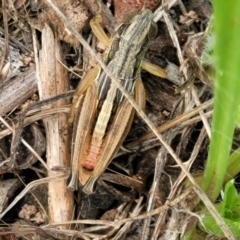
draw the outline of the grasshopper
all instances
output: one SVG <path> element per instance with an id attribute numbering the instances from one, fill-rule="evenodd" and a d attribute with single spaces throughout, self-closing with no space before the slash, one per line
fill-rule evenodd
<path id="1" fill-rule="evenodd" d="M 129 131 L 134 115 L 134 110 L 132 106 L 128 101 L 111 81 L 111 80 L 98 65 L 87 73 L 81 81 L 76 91 L 70 111 L 69 123 L 74 122 L 72 141 L 72 172 L 71 179 L 67 189 L 76 190 L 79 181 L 82 186 L 84 186 L 83 191 L 88 194 L 93 192 L 95 183 L 99 177 L 107 167 L 116 153 L 119 149 Z M 141 65 L 147 46 L 148 40 L 156 36 L 157 28 L 153 20 L 153 13 L 149 10 L 145 9 L 135 16 L 128 25 L 119 26 L 118 33 L 112 40 L 108 50 L 104 58 L 104 62 L 108 68 L 130 94 L 134 95 L 136 101 L 143 109 L 145 105 L 145 91 L 140 77 Z M 163 71 L 160 69 L 161 74 L 151 71 L 157 75 L 164 76 Z"/>

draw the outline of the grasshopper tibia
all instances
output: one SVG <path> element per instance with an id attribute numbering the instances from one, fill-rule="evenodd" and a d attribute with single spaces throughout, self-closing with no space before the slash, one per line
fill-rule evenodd
<path id="1" fill-rule="evenodd" d="M 68 190 L 73 191 L 77 190 L 78 186 L 78 173 L 77 175 L 78 171 L 77 173 L 72 172 L 71 180 L 70 181 L 67 187 Z"/>
<path id="2" fill-rule="evenodd" d="M 90 194 L 94 192 L 95 184 L 97 179 L 96 178 L 94 182 L 94 180 L 89 181 L 88 184 L 85 185 L 83 189 L 83 192 L 86 194 Z"/>

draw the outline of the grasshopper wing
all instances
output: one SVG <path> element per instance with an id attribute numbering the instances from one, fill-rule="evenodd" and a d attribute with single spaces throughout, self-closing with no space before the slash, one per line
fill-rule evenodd
<path id="1" fill-rule="evenodd" d="M 110 162 L 115 154 L 118 150 L 125 138 L 128 133 L 129 129 L 130 129 L 134 114 L 133 108 L 126 98 L 119 106 L 108 133 L 104 142 L 104 146 L 100 157 L 95 168 L 86 184 L 83 189 L 85 193 L 89 194 L 93 192 L 94 184 L 95 182 L 107 167 Z"/>
<path id="2" fill-rule="evenodd" d="M 81 159 L 83 159 L 84 151 L 86 149 L 86 145 L 89 144 L 89 137 L 93 122 L 96 115 L 97 101 L 97 88 L 94 82 L 87 90 L 85 94 L 82 95 L 78 105 L 78 110 L 74 117 L 74 124 L 72 140 L 72 176 L 69 184 L 67 189 L 75 190 L 78 184 L 78 173 Z M 87 181 L 83 179 L 88 179 L 90 173 L 86 172 L 82 173 L 81 171 L 79 178 L 80 181 Z"/>
<path id="3" fill-rule="evenodd" d="M 93 192 L 95 182 L 107 167 L 125 139 L 128 133 L 131 126 L 134 115 L 134 110 L 132 106 L 126 98 L 119 106 L 115 116 L 112 124 L 105 139 L 103 151 L 93 172 L 83 189 L 85 193 L 89 194 Z M 140 76 L 135 83 L 135 99 L 139 106 L 143 109 L 145 108 L 145 92 Z"/>

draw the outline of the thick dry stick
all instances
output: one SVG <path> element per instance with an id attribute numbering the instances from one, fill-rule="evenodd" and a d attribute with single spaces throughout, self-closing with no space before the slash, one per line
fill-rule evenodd
<path id="1" fill-rule="evenodd" d="M 32 68 L 30 70 L 7 80 L 1 83 L 0 86 L 0 116 L 2 116 L 16 107 L 20 105 L 24 102 L 30 97 L 37 91 L 37 83 L 35 70 L 36 69 Z"/>
<path id="2" fill-rule="evenodd" d="M 61 64 L 56 59 L 62 59 L 60 46 L 58 41 L 54 38 L 53 33 L 49 26 L 45 25 L 42 32 L 42 48 L 39 52 L 39 60 L 36 53 L 36 63 L 37 68 L 38 84 L 40 99 L 42 100 L 50 98 L 67 91 L 68 87 L 67 79 L 65 70 Z M 57 167 L 66 168 L 70 166 L 70 154 L 68 146 L 67 131 L 65 127 L 67 124 L 67 118 L 66 114 L 59 114 L 57 115 L 53 115 L 43 120 L 46 132 L 47 142 L 47 164 L 49 168 Z M 73 194 L 66 189 L 66 179 L 55 182 L 50 182 L 48 185 L 48 208 L 49 212 L 48 215 L 50 223 L 59 222 L 63 222 L 71 220 L 73 215 Z M 68 102 L 64 99 L 57 102 L 51 103 L 50 108 L 65 106 Z M 69 229 L 69 226 L 63 225 L 61 229 Z M 64 128 L 64 132 L 60 131 Z M 48 175 L 51 175 L 50 171 Z M 60 173 L 56 173 L 58 176 Z"/>
<path id="3" fill-rule="evenodd" d="M 0 61 L 0 82 L 5 79 L 2 79 L 3 75 L 2 77 L 2 71 L 5 59 L 9 53 L 9 47 L 8 30 L 8 24 L 7 24 L 8 22 L 6 8 L 6 0 L 2 0 L 2 12 L 4 25 L 5 33 L 5 42 L 4 49 L 2 51 L 2 55 Z"/>

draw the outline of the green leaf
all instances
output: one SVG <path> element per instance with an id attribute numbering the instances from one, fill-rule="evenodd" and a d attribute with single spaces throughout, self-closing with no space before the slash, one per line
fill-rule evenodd
<path id="1" fill-rule="evenodd" d="M 215 86 L 214 93 L 214 104 L 212 124 L 212 135 L 210 143 L 209 153 L 203 179 L 202 188 L 206 190 L 207 194 L 212 201 L 216 200 L 223 185 L 226 172 L 228 166 L 228 162 L 237 115 L 239 104 L 239 95 L 240 83 L 239 79 L 240 73 L 240 50 L 239 46 L 240 32 L 240 1 L 238 0 L 223 1 L 215 0 L 214 2 L 214 26 L 216 33 L 216 41 L 214 49 L 214 53 L 216 62 L 216 77 L 214 82 Z"/>
<path id="2" fill-rule="evenodd" d="M 223 219 L 235 237 L 236 237 L 240 236 L 240 195 L 238 195 L 234 185 L 234 181 L 232 180 L 226 184 L 224 191 L 224 197 L 222 202 L 218 204 L 215 205 L 220 214 L 223 218 Z M 210 215 L 206 209 L 201 213 L 201 214 L 203 226 L 205 231 L 210 234 L 214 234 L 219 236 L 223 236 L 223 234 L 220 227 L 216 223 L 214 218 Z"/>

